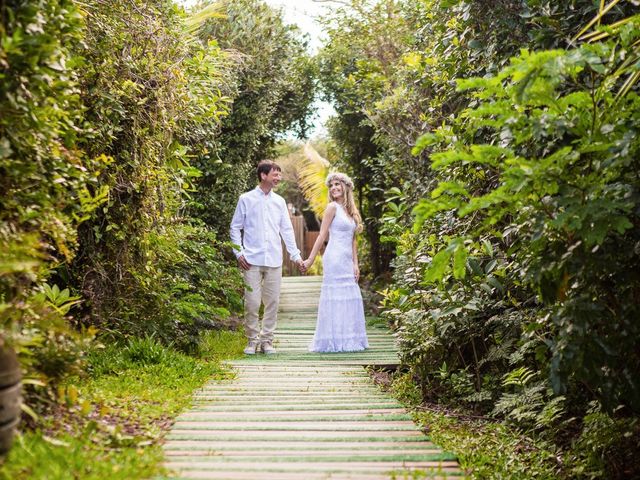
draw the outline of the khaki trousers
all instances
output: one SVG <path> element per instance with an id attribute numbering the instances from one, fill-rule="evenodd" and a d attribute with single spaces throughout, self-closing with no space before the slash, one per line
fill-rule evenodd
<path id="1" fill-rule="evenodd" d="M 276 326 L 282 273 L 282 267 L 269 267 L 252 265 L 249 270 L 244 271 L 244 279 L 247 286 L 244 293 L 245 307 L 245 331 L 249 341 L 264 342 L 272 342 Z M 264 305 L 264 310 L 261 330 L 259 323 L 259 310 L 261 301 Z"/>

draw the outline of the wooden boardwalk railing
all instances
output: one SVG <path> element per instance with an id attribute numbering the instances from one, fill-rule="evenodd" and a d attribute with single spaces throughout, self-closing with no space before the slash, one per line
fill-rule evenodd
<path id="1" fill-rule="evenodd" d="M 212 382 L 195 394 L 193 408 L 179 417 L 167 438 L 164 448 L 167 459 L 166 466 L 176 473 L 171 478 L 191 479 L 282 480 L 348 479 L 359 480 L 441 478 L 462 475 L 455 458 L 439 449 L 415 426 L 410 417 L 398 403 L 373 384 L 363 366 L 398 364 L 392 336 L 385 328 L 368 327 L 370 349 L 364 352 L 339 354 L 311 354 L 306 351 L 314 331 L 321 277 L 284 277 L 276 342 L 277 354 L 249 356 L 231 363 L 238 373 L 233 380 Z"/>

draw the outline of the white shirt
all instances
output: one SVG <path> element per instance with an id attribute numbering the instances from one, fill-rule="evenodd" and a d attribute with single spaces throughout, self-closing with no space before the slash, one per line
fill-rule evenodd
<path id="1" fill-rule="evenodd" d="M 292 260 L 296 261 L 301 259 L 300 251 L 296 245 L 294 232 L 285 201 L 281 196 L 272 191 L 266 195 L 259 186 L 254 189 L 241 195 L 238 202 L 230 227 L 231 242 L 242 247 L 240 251 L 233 249 L 236 257 L 244 256 L 249 264 L 260 266 L 277 267 L 282 265 L 282 252 L 281 237 Z"/>

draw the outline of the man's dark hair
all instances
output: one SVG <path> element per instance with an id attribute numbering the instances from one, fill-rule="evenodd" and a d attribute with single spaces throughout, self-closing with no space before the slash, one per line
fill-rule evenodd
<path id="1" fill-rule="evenodd" d="M 257 173 L 258 181 L 262 181 L 261 174 L 267 175 L 273 170 L 282 171 L 280 166 L 271 160 L 263 160 L 258 163 L 257 169 Z"/>

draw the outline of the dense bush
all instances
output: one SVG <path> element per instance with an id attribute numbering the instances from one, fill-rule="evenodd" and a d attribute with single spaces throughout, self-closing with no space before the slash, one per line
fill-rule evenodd
<path id="1" fill-rule="evenodd" d="M 323 85 L 339 103 L 337 125 L 332 131 L 358 178 L 386 190 L 383 215 L 374 222 L 381 240 L 395 247 L 394 282 L 384 291 L 386 316 L 398 330 L 402 359 L 420 386 L 424 400 L 445 402 L 500 418 L 529 431 L 535 431 L 566 446 L 580 429 L 583 417 L 595 408 L 626 432 L 611 442 L 638 437 L 631 418 L 637 414 L 639 360 L 637 353 L 638 258 L 637 97 L 637 20 L 628 20 L 611 29 L 597 29 L 598 22 L 612 24 L 634 14 L 634 2 L 612 1 L 605 17 L 589 22 L 604 5 L 590 1 L 558 2 L 520 1 L 432 1 L 424 2 L 353 2 L 355 8 L 338 11 L 328 46 L 321 55 Z M 604 438 L 600 445 L 590 444 L 596 456 L 610 448 Z M 599 465 L 614 475 L 620 459 Z M 587 37 L 568 43 L 588 23 Z"/>
<path id="2" fill-rule="evenodd" d="M 103 2 L 87 5 L 86 10 L 89 19 L 83 42 L 78 50 L 85 60 L 80 67 L 83 100 L 86 106 L 86 118 L 93 128 L 85 143 L 87 151 L 105 152 L 114 160 L 97 180 L 109 191 L 108 201 L 80 230 L 81 245 L 71 271 L 90 307 L 86 321 L 118 334 L 155 332 L 162 338 L 182 337 L 197 318 L 209 316 L 212 321 L 220 317 L 211 311 L 212 300 L 223 301 L 218 295 L 202 301 L 202 296 L 215 293 L 208 287 L 220 272 L 223 259 L 215 245 L 215 239 L 204 230 L 192 227 L 182 214 L 198 171 L 190 165 L 188 158 L 191 142 L 197 142 L 205 134 L 214 135 L 227 108 L 223 96 L 225 56 L 214 43 L 203 45 L 187 32 L 180 12 L 171 1 L 159 1 L 135 6 L 118 2 Z M 185 274 L 184 269 L 200 256 L 206 257 L 204 264 L 215 265 L 210 271 Z M 195 235 L 201 235 L 201 251 L 193 252 Z M 195 302 L 192 310 L 185 309 L 185 298 Z M 206 275 L 197 279 L 197 273 Z"/>
<path id="3" fill-rule="evenodd" d="M 83 351 L 66 319 L 69 310 L 77 301 L 68 289 L 47 285 L 46 281 L 55 282 L 54 269 L 73 260 L 78 242 L 77 227 L 106 201 L 106 192 L 95 179 L 112 160 L 102 154 L 91 155 L 81 149 L 81 139 L 88 134 L 75 66 L 79 60 L 71 50 L 82 38 L 82 17 L 72 1 L 10 2 L 0 4 L 0 113 L 0 280 L 0 342 L 7 341 L 16 345 L 21 353 L 25 345 L 38 345 L 41 353 L 34 357 L 26 356 L 31 365 L 54 376 L 77 365 Z"/>
<path id="4" fill-rule="evenodd" d="M 410 202 L 415 202 L 434 185 L 427 154 L 414 156 L 411 152 L 417 138 L 425 131 L 438 126 L 466 106 L 468 99 L 455 90 L 454 79 L 498 71 L 521 47 L 552 48 L 564 43 L 568 32 L 587 22 L 598 9 L 591 0 L 564 2 L 508 0 L 474 1 L 448 0 L 410 1 L 353 1 L 347 6 L 338 8 L 327 19 L 329 40 L 318 56 L 321 83 L 326 97 L 336 105 L 337 115 L 329 125 L 330 133 L 337 146 L 343 167 L 353 173 L 363 211 L 366 217 L 367 235 L 374 275 L 379 275 L 388 269 L 391 255 L 394 238 L 407 224 L 411 208 L 405 209 L 400 224 L 394 218 L 385 224 L 383 218 L 384 192 L 399 187 Z M 399 229 L 392 235 L 385 229 L 391 223 Z"/>
<path id="5" fill-rule="evenodd" d="M 461 89 L 476 89 L 479 105 L 462 112 L 459 142 L 448 127 L 422 138 L 422 142 L 438 141 L 438 134 L 453 149 L 432 155 L 433 169 L 447 169 L 448 178 L 415 209 L 419 219 L 434 216 L 438 210 L 456 209 L 458 218 L 478 214 L 466 237 L 451 240 L 448 249 L 464 258 L 463 242 L 490 237 L 499 240 L 512 263 L 506 273 L 509 281 L 526 283 L 542 304 L 534 322 L 527 324 L 550 332 L 551 378 L 556 393 L 566 393 L 570 379 L 580 382 L 611 410 L 621 404 L 640 411 L 640 386 L 632 374 L 640 369 L 637 322 L 640 279 L 637 269 L 639 236 L 637 207 L 640 197 L 638 170 L 637 112 L 640 105 L 636 93 L 625 94 L 624 83 L 634 73 L 632 45 L 640 35 L 636 22 L 630 21 L 610 42 L 587 44 L 577 49 L 523 53 L 496 77 L 460 81 Z M 438 252 L 426 274 L 441 279 L 447 271 L 444 265 L 449 256 Z M 493 141 L 470 145 L 481 128 Z M 468 175 L 482 180 L 466 182 Z"/>
<path id="6" fill-rule="evenodd" d="M 272 41 L 279 48 L 263 58 L 252 58 L 270 26 L 265 24 L 262 34 L 246 29 L 243 42 L 254 42 L 254 50 L 241 55 L 231 50 L 235 40 L 230 29 L 208 32 L 207 21 L 217 15 L 214 8 L 189 16 L 170 0 L 146 2 L 83 2 L 81 8 L 74 2 L 6 2 L 1 5 L 0 146 L 0 220 L 0 294 L 3 341 L 10 341 L 24 351 L 23 363 L 31 368 L 29 375 L 57 381 L 80 368 L 88 343 L 95 334 L 112 338 L 148 336 L 188 351 L 196 351 L 202 329 L 222 328 L 241 307 L 242 281 L 225 244 L 210 228 L 187 214 L 196 193 L 195 181 L 202 173 L 191 164 L 222 142 L 222 117 L 245 107 L 233 103 L 243 85 L 265 83 L 265 108 L 255 114 L 269 126 L 259 131 L 259 139 L 271 138 L 297 121 L 304 130 L 304 118 L 312 93 L 313 78 L 303 74 L 312 69 L 301 44 L 271 9 L 265 10 L 280 27 Z M 220 192 L 206 192 L 220 204 L 232 201 Z M 228 170 L 224 181 L 236 182 L 234 170 Z"/>
<path id="7" fill-rule="evenodd" d="M 385 148 L 376 142 L 377 132 L 370 120 L 375 101 L 382 96 L 385 83 L 401 53 L 402 41 L 409 33 L 408 26 L 395 2 L 353 2 L 353 8 L 343 7 L 337 8 L 327 21 L 328 40 L 318 56 L 320 82 L 325 99 L 332 102 L 338 114 L 329 120 L 328 128 L 335 150 L 336 168 L 346 171 L 354 177 L 354 192 L 363 215 L 368 251 L 368 262 L 373 276 L 379 277 L 388 271 L 392 250 L 380 241 L 379 220 L 381 216 L 385 190 L 393 185 L 394 172 L 386 169 L 392 165 L 403 168 L 398 159 L 385 155 Z"/>

